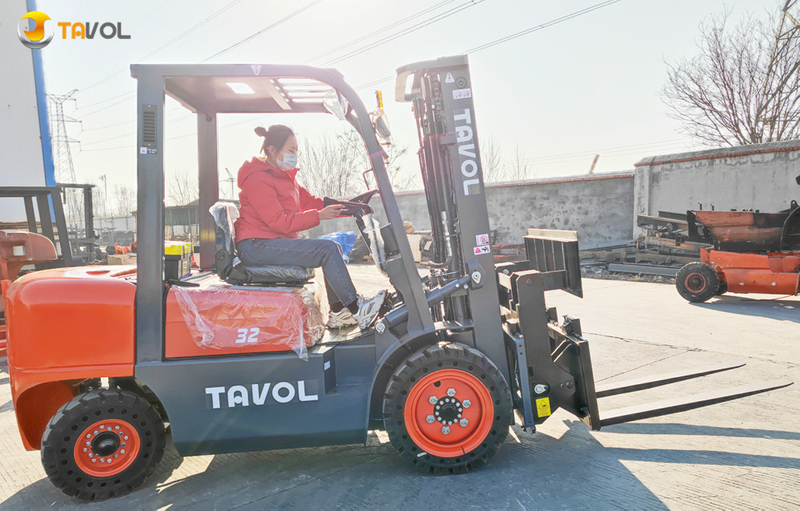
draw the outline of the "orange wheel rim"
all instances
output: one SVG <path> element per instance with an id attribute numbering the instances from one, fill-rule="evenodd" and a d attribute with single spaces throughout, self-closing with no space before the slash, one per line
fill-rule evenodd
<path id="1" fill-rule="evenodd" d="M 451 458 L 464 455 L 479 447 L 490 431 L 493 423 L 494 407 L 490 392 L 480 379 L 465 371 L 453 369 L 446 369 L 436 371 L 420 379 L 409 392 L 404 411 L 405 426 L 409 436 L 420 449 L 432 455 Z"/>
<path id="2" fill-rule="evenodd" d="M 702 291 L 706 286 L 706 279 L 702 274 L 694 273 L 687 276 L 685 280 L 685 286 L 690 292 L 694 293 L 698 293 Z"/>
<path id="3" fill-rule="evenodd" d="M 78 468 L 90 476 L 99 477 L 109 477 L 119 474 L 131 465 L 138 455 L 141 446 L 139 434 L 131 424 L 123 420 L 110 419 L 97 422 L 85 429 L 76 442 L 74 449 L 74 458 Z"/>

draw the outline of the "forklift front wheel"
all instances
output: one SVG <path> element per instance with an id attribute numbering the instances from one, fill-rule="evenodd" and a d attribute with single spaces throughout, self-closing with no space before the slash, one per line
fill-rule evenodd
<path id="1" fill-rule="evenodd" d="M 693 262 L 687 264 L 680 269 L 676 277 L 676 286 L 679 293 L 682 297 L 691 302 L 704 302 L 716 295 L 720 286 L 719 278 L 714 268 L 707 264 L 700 262 Z"/>
<path id="2" fill-rule="evenodd" d="M 41 454 L 43 466 L 52 483 L 66 494 L 82 500 L 102 500 L 126 494 L 138 487 L 155 469 L 163 454 L 166 439 L 164 424 L 158 412 L 145 400 L 133 393 L 115 389 L 111 390 L 94 390 L 77 396 L 58 410 L 48 424 L 42 437 Z"/>
<path id="3" fill-rule="evenodd" d="M 388 384 L 383 404 L 384 426 L 391 442 L 403 457 L 419 471 L 442 474 L 467 472 L 478 467 L 490 459 L 505 440 L 512 421 L 512 403 L 509 387 L 499 370 L 485 355 L 470 347 L 455 343 L 441 343 L 419 351 L 407 359 L 395 372 Z"/>

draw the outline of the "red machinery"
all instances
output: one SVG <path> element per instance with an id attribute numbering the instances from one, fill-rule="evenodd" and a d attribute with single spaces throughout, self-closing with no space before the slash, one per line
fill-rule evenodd
<path id="1" fill-rule="evenodd" d="M 38 234 L 25 232 L 12 232 L 0 231 L 0 288 L 4 297 L 9 286 L 17 277 L 23 266 L 31 264 L 38 264 L 53 261 L 58 258 L 54 245 L 47 237 Z M 0 321 L 0 356 L 6 356 L 6 331 L 4 301 L 0 305 L 0 312 L 4 315 Z"/>
<path id="2" fill-rule="evenodd" d="M 734 212 L 720 211 L 687 211 L 690 239 L 712 243 L 714 248 L 701 249 L 701 262 L 689 263 L 680 270 L 676 279 L 677 291 L 686 299 L 693 302 L 702 302 L 726 292 L 792 295 L 800 294 L 800 206 L 793 200 L 789 209 L 778 213 L 764 213 L 749 211 Z"/>

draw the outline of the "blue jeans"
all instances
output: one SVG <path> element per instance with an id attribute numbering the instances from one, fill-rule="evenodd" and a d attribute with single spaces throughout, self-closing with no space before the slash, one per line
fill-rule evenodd
<path id="1" fill-rule="evenodd" d="M 335 241 L 316 239 L 257 239 L 251 238 L 237 242 L 237 251 L 240 258 L 246 266 L 276 265 L 294 265 L 311 268 L 322 267 L 328 291 L 330 303 L 339 302 L 346 306 L 354 302 L 357 298 L 356 291 L 345 264 L 340 246 Z M 331 296 L 332 291 L 336 296 Z"/>

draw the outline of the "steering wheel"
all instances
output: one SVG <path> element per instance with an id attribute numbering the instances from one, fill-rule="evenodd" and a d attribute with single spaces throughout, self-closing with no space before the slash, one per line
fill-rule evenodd
<path id="1" fill-rule="evenodd" d="M 385 274 L 385 251 L 382 238 L 380 234 L 380 227 L 378 222 L 373 217 L 374 210 L 368 204 L 374 195 L 378 194 L 379 190 L 373 189 L 347 200 L 340 200 L 327 197 L 323 198 L 324 206 L 336 204 L 345 206 L 340 216 L 350 216 L 354 217 L 357 226 L 378 269 Z"/>

